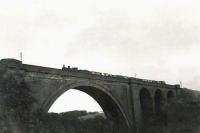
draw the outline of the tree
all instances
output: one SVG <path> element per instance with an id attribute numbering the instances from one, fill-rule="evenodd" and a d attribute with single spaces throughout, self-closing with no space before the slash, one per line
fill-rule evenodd
<path id="1" fill-rule="evenodd" d="M 4 122 L 8 121 L 8 120 L 22 128 L 26 127 L 25 123 L 28 124 L 29 122 L 30 114 L 32 107 L 33 103 L 37 101 L 32 97 L 30 92 L 31 92 L 26 83 L 23 77 L 24 77 L 23 73 L 22 73 L 19 71 L 6 71 L 2 76 L 0 93 L 1 97 L 1 109 L 2 107 L 1 114 L 2 119 L 3 117 Z"/>

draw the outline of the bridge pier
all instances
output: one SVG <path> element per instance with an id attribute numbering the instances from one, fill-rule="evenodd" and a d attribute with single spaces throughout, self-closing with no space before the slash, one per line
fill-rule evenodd
<path id="1" fill-rule="evenodd" d="M 140 97 L 139 92 L 140 94 L 140 88 L 135 84 L 130 84 L 130 87 L 132 91 L 131 90 L 132 100 L 132 105 L 133 103 L 132 111 L 133 115 L 132 113 L 134 124 L 134 128 L 135 126 L 134 131 L 137 133 L 139 133 L 141 129 L 140 130 L 142 122 L 141 106 L 140 101 Z"/>

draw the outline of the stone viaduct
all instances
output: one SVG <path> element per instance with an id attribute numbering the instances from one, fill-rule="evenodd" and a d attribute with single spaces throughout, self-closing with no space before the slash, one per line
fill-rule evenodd
<path id="1" fill-rule="evenodd" d="M 181 89 L 179 85 L 171 85 L 167 84 L 163 81 L 158 81 L 135 78 L 116 75 L 111 75 L 106 73 L 102 73 L 85 70 L 79 70 L 76 68 L 64 67 L 61 69 L 50 68 L 25 64 L 20 61 L 13 59 L 2 59 L 0 62 L 0 69 L 5 68 L 5 71 L 9 72 L 13 72 L 17 71 L 23 73 L 25 81 L 30 89 L 33 96 L 37 99 L 37 103 L 34 105 L 34 109 L 41 109 L 47 112 L 56 99 L 66 91 L 70 89 L 76 89 L 84 92 L 88 94 L 96 100 L 102 108 L 106 116 L 113 124 L 114 130 L 116 130 L 112 132 L 118 133 L 125 132 L 129 133 L 133 133 L 139 132 L 140 127 L 145 116 L 152 114 L 158 114 L 162 107 L 164 105 L 176 99 L 180 89 Z"/>

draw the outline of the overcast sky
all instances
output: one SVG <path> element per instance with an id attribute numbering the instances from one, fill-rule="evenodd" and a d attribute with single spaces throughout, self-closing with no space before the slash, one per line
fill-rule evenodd
<path id="1" fill-rule="evenodd" d="M 184 86 L 193 89 L 200 89 L 200 64 L 199 60 L 200 54 L 200 0 L 69 0 L 5 0 L 0 2 L 0 58 L 15 58 L 19 59 L 19 53 L 23 51 L 23 62 L 29 64 L 39 65 L 51 67 L 61 68 L 63 64 L 78 67 L 81 69 L 86 69 L 108 73 L 132 76 L 136 73 L 139 78 L 159 80 L 163 80 L 170 84 L 176 84 L 182 81 Z"/>

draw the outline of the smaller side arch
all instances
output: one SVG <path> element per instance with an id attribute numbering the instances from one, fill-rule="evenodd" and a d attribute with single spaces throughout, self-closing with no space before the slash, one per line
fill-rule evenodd
<path id="1" fill-rule="evenodd" d="M 162 91 L 159 89 L 158 88 L 155 92 L 154 96 L 155 108 L 154 107 L 155 111 L 156 116 L 157 115 L 161 114 L 162 111 L 163 101 Z"/>
<path id="2" fill-rule="evenodd" d="M 143 88 L 140 90 L 139 96 L 140 94 L 140 103 L 141 107 L 142 117 L 144 120 L 150 118 L 148 117 L 152 116 L 153 112 L 153 102 L 152 97 L 149 91 L 147 90 L 149 89 Z"/>
<path id="3" fill-rule="evenodd" d="M 170 91 L 167 92 L 167 102 L 168 104 L 172 102 L 174 100 L 175 96 L 174 92 L 170 90 Z"/>

